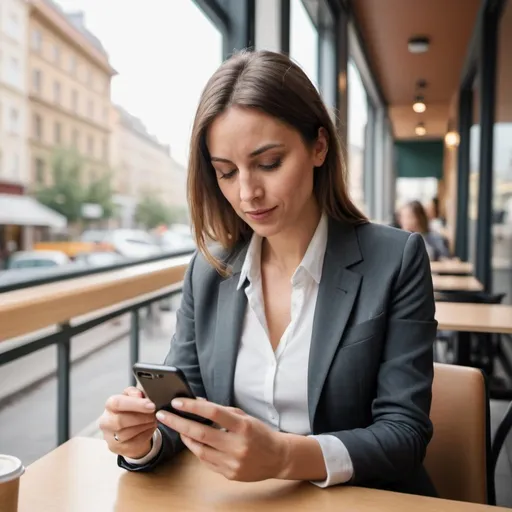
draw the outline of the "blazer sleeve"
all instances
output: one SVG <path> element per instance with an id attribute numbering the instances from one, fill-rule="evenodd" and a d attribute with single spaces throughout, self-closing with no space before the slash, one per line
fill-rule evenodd
<path id="1" fill-rule="evenodd" d="M 429 259 L 421 235 L 411 234 L 405 243 L 401 267 L 390 294 L 386 336 L 377 381 L 377 394 L 372 406 L 373 423 L 369 427 L 332 433 L 344 443 L 353 462 L 354 473 L 351 483 L 358 485 L 369 485 L 373 482 L 394 482 L 402 480 L 421 465 L 426 453 L 426 448 L 432 436 L 433 428 L 429 418 L 433 375 L 433 344 L 436 334 L 435 307 Z"/>
<path id="2" fill-rule="evenodd" d="M 185 374 L 192 390 L 196 396 L 206 397 L 200 371 L 195 340 L 194 313 L 194 301 L 192 281 L 192 277 L 197 256 L 197 252 L 192 258 L 185 275 L 183 286 L 182 299 L 177 315 L 176 331 L 172 339 L 169 353 L 166 357 L 164 364 L 179 367 Z M 159 464 L 171 458 L 182 450 L 184 446 L 178 434 L 160 423 L 158 427 L 162 435 L 162 448 L 156 457 L 146 464 L 138 465 L 128 463 L 123 457 L 118 456 L 118 465 L 131 471 L 147 472 L 152 470 Z"/>

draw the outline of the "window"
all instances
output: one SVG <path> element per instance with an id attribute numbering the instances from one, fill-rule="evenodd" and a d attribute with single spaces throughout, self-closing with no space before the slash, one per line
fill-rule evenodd
<path id="1" fill-rule="evenodd" d="M 20 69 L 19 60 L 15 57 L 11 57 L 9 62 L 8 75 L 8 80 L 10 84 L 14 85 L 18 85 L 20 81 Z"/>
<path id="2" fill-rule="evenodd" d="M 364 162 L 366 135 L 368 115 L 368 98 L 359 71 L 351 58 L 348 63 L 347 73 L 348 77 L 348 116 L 347 123 L 348 127 L 347 136 L 348 172 L 349 190 L 352 199 L 359 208 L 366 211 L 364 197 Z"/>
<path id="3" fill-rule="evenodd" d="M 506 293 L 506 303 L 512 304 L 512 109 L 512 90 L 510 86 L 510 76 L 512 48 L 512 4 L 509 0 L 505 7 L 500 22 L 498 40 L 497 63 L 495 121 L 494 130 L 494 162 L 492 248 L 492 258 L 493 289 L 494 293 Z"/>
<path id="4" fill-rule="evenodd" d="M 89 155 L 90 156 L 94 156 L 94 140 L 93 136 L 89 136 L 87 142 L 87 151 Z"/>
<path id="5" fill-rule="evenodd" d="M 17 39 L 19 38 L 20 32 L 20 27 L 19 18 L 17 14 L 13 12 L 9 15 L 8 19 L 7 32 L 12 38 Z"/>
<path id="6" fill-rule="evenodd" d="M 471 262 L 475 263 L 476 259 L 476 248 L 478 209 L 479 181 L 480 169 L 479 170 L 480 146 L 480 111 L 479 76 L 477 76 L 473 85 L 473 118 L 470 130 L 470 166 L 469 187 L 468 210 L 468 254 Z"/>
<path id="7" fill-rule="evenodd" d="M 75 90 L 73 90 L 72 93 L 72 109 L 75 113 L 78 112 L 78 92 Z"/>
<path id="8" fill-rule="evenodd" d="M 56 42 L 53 46 L 53 61 L 56 63 L 54 64 L 60 65 L 60 48 Z"/>
<path id="9" fill-rule="evenodd" d="M 33 50 L 37 52 L 41 52 L 42 46 L 42 33 L 38 30 L 36 29 L 32 31 L 31 38 L 31 45 Z"/>
<path id="10" fill-rule="evenodd" d="M 318 87 L 318 55 L 319 41 L 318 32 L 302 0 L 291 0 L 290 5 L 290 57 L 301 66 L 312 82 Z"/>
<path id="11" fill-rule="evenodd" d="M 58 122 L 56 122 L 54 126 L 54 140 L 55 144 L 61 144 L 61 137 L 62 133 L 61 124 Z"/>
<path id="12" fill-rule="evenodd" d="M 80 149 L 80 134 L 78 130 L 74 128 L 72 138 L 72 143 L 74 147 L 78 150 Z"/>
<path id="13" fill-rule="evenodd" d="M 40 158 L 36 158 L 35 161 L 35 177 L 36 183 L 40 184 L 44 184 L 45 178 L 45 164 L 44 160 Z"/>
<path id="14" fill-rule="evenodd" d="M 69 70 L 72 76 L 76 76 L 77 64 L 76 56 L 74 55 L 70 55 L 69 60 Z"/>
<path id="15" fill-rule="evenodd" d="M 59 82 L 55 80 L 54 85 L 54 99 L 55 103 L 60 104 L 61 100 L 61 86 Z"/>
<path id="16" fill-rule="evenodd" d="M 88 115 L 91 119 L 94 118 L 94 104 L 92 100 L 90 98 L 88 102 L 87 113 Z"/>
<path id="17" fill-rule="evenodd" d="M 13 178 L 18 179 L 19 179 L 20 175 L 20 158 L 19 154 L 15 153 L 13 156 L 12 167 L 12 174 Z"/>
<path id="18" fill-rule="evenodd" d="M 107 161 L 108 159 L 108 140 L 106 139 L 103 140 L 102 155 L 104 160 Z"/>
<path id="19" fill-rule="evenodd" d="M 34 138 L 40 142 L 43 138 L 43 124 L 41 116 L 35 113 L 34 118 Z"/>
<path id="20" fill-rule="evenodd" d="M 11 134 L 18 135 L 20 130 L 19 123 L 19 111 L 15 108 L 11 108 L 10 111 L 9 121 L 10 127 L 9 125 L 9 130 Z"/>
<path id="21" fill-rule="evenodd" d="M 33 91 L 39 93 L 41 93 L 42 85 L 42 75 L 40 70 L 34 68 L 33 73 Z"/>

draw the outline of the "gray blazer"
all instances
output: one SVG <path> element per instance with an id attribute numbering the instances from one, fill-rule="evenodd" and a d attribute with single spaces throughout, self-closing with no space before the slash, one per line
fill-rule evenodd
<path id="1" fill-rule="evenodd" d="M 437 326 L 429 261 L 421 235 L 373 224 L 354 226 L 330 220 L 327 245 L 314 319 L 308 374 L 308 398 L 311 429 L 313 434 L 332 433 L 345 444 L 353 462 L 354 476 L 351 484 L 435 496 L 435 491 L 422 465 L 427 445 L 432 435 L 432 425 L 429 418 L 433 372 L 433 345 Z M 181 308 L 178 312 L 176 332 L 165 363 L 177 366 L 184 371 L 195 393 L 219 404 L 232 405 L 235 364 L 246 305 L 244 288 L 236 290 L 247 247 L 246 243 L 230 256 L 222 255 L 232 268 L 232 275 L 223 279 L 199 253 L 193 257 L 185 278 Z M 164 447 L 155 461 L 143 466 L 132 466 L 119 457 L 119 465 L 131 470 L 147 471 L 176 453 L 183 446 L 176 433 L 160 425 Z"/>

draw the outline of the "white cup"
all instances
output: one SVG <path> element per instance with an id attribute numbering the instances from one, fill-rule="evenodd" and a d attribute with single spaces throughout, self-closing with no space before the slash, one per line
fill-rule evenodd
<path id="1" fill-rule="evenodd" d="M 5 455 L 0 454 L 0 512 L 17 512 L 18 508 L 19 484 L 20 478 L 23 474 L 25 469 L 21 461 L 17 458 L 13 456 Z"/>

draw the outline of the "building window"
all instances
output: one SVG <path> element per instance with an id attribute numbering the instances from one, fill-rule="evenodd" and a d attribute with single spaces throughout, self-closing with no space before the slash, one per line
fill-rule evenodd
<path id="1" fill-rule="evenodd" d="M 78 110 L 78 92 L 75 90 L 73 90 L 72 93 L 72 110 L 76 113 Z"/>
<path id="2" fill-rule="evenodd" d="M 42 46 L 42 33 L 38 30 L 36 29 L 32 31 L 31 38 L 31 45 L 33 50 L 37 52 L 41 52 Z"/>
<path id="3" fill-rule="evenodd" d="M 109 140 L 105 139 L 103 141 L 103 150 L 102 155 L 103 153 L 103 158 L 106 162 L 108 159 L 108 141 Z"/>
<path id="4" fill-rule="evenodd" d="M 7 30 L 8 33 L 12 38 L 17 39 L 19 38 L 20 30 L 19 19 L 16 13 L 11 13 L 8 19 L 8 23 Z"/>
<path id="5" fill-rule="evenodd" d="M 69 70 L 73 77 L 74 76 L 76 75 L 77 63 L 76 56 L 74 55 L 70 55 L 69 62 Z"/>
<path id="6" fill-rule="evenodd" d="M 35 177 L 36 183 L 41 184 L 39 185 L 44 184 L 45 178 L 45 164 L 44 160 L 40 158 L 36 158 L 35 161 Z"/>
<path id="7" fill-rule="evenodd" d="M 55 63 L 55 64 L 60 65 L 60 49 L 58 45 L 54 43 L 53 48 L 53 59 Z"/>
<path id="8" fill-rule="evenodd" d="M 87 151 L 89 156 L 94 156 L 94 140 L 93 136 L 89 136 L 88 138 L 87 145 Z"/>
<path id="9" fill-rule="evenodd" d="M 61 144 L 61 134 L 62 136 L 61 124 L 58 122 L 56 122 L 54 128 L 54 140 L 55 144 Z"/>
<path id="10" fill-rule="evenodd" d="M 78 150 L 80 150 L 80 134 L 78 130 L 76 129 L 73 130 L 72 141 L 73 147 L 77 149 Z"/>
<path id="11" fill-rule="evenodd" d="M 13 85 L 17 85 L 19 84 L 20 72 L 19 60 L 15 57 L 11 57 L 10 62 L 8 74 L 8 79 L 9 83 Z"/>
<path id="12" fill-rule="evenodd" d="M 34 119 L 34 138 L 37 140 L 41 141 L 43 138 L 43 124 L 41 116 L 37 114 L 35 114 Z"/>
<path id="13" fill-rule="evenodd" d="M 10 114 L 9 121 L 10 125 L 9 129 L 11 133 L 15 135 L 19 134 L 19 111 L 15 108 L 11 108 L 10 110 Z"/>
<path id="14" fill-rule="evenodd" d="M 55 103 L 60 104 L 61 100 L 61 86 L 59 82 L 55 80 L 54 85 L 54 99 Z"/>
<path id="15" fill-rule="evenodd" d="M 88 103 L 87 112 L 89 117 L 92 119 L 94 118 L 94 104 L 92 100 L 89 100 Z"/>
<path id="16" fill-rule="evenodd" d="M 19 154 L 15 153 L 13 156 L 12 169 L 12 174 L 13 178 L 18 179 L 19 179 L 20 175 L 20 158 Z"/>
<path id="17" fill-rule="evenodd" d="M 41 93 L 42 83 L 42 75 L 40 70 L 34 68 L 33 73 L 33 88 L 34 92 Z"/>

